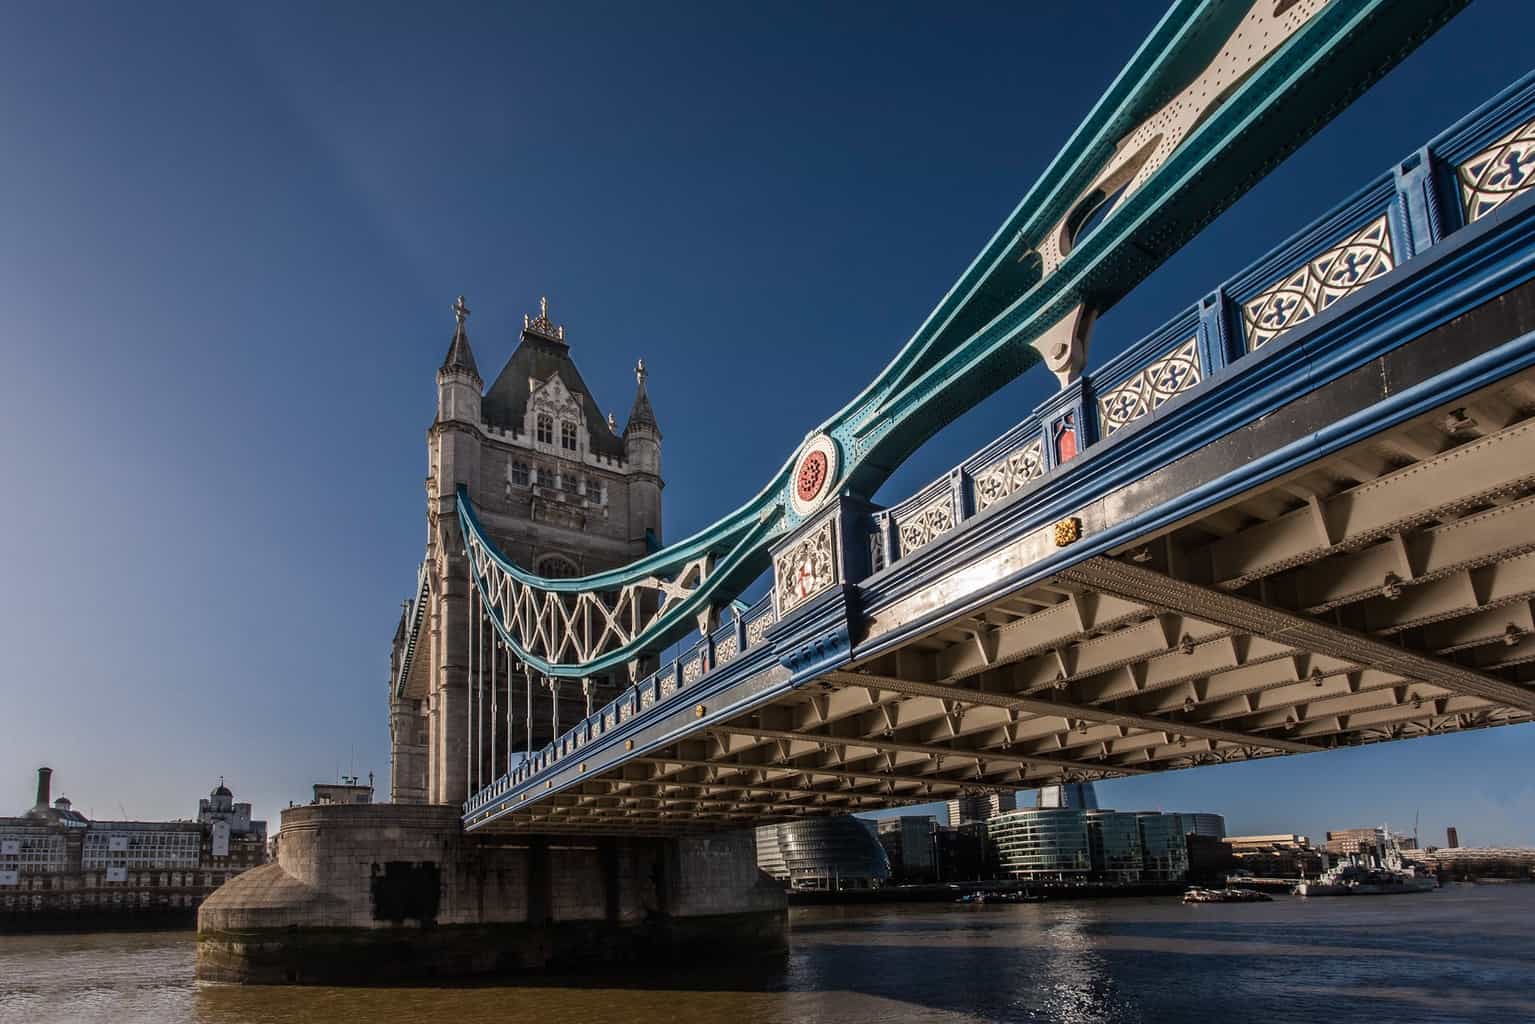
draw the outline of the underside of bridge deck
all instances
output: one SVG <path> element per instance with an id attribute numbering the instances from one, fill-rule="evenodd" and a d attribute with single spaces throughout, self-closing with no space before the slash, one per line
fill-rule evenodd
<path id="1" fill-rule="evenodd" d="M 761 823 L 798 815 L 846 813 L 1061 781 L 1100 779 L 1467 730 L 1535 719 L 1535 392 L 1535 372 L 1525 371 L 1121 547 L 1029 584 L 725 722 L 544 797 L 495 826 L 543 831 L 692 831 Z M 964 573 L 987 572 L 980 556 Z"/>

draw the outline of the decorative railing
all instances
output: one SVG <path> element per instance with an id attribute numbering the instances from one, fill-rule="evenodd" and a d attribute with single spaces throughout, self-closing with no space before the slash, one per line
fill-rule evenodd
<path id="1" fill-rule="evenodd" d="M 866 529 L 877 572 L 917 553 L 931 541 L 1037 485 L 1058 468 L 1159 412 L 1165 404 L 1213 384 L 1215 378 L 1241 372 L 1241 363 L 1368 286 L 1461 227 L 1487 216 L 1535 187 L 1535 78 L 1534 74 L 1409 159 L 1227 281 L 1202 302 L 1187 309 L 1064 392 L 1050 397 L 1023 423 L 905 501 L 872 515 Z M 1063 457 L 1061 439 L 1069 437 L 1070 456 Z"/>

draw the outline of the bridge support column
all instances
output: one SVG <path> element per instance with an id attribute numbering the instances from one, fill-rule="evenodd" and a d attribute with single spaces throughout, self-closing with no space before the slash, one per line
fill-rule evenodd
<path id="1" fill-rule="evenodd" d="M 423 708 L 426 702 L 392 697 L 390 703 L 391 774 L 390 779 L 391 801 L 399 803 L 423 803 L 429 799 L 429 784 L 427 776 L 429 731 L 429 717 Z"/>
<path id="2" fill-rule="evenodd" d="M 436 715 L 433 755 L 434 782 L 433 802 L 459 807 L 469 794 L 470 775 L 469 770 L 471 727 L 470 710 L 470 676 L 471 622 L 467 563 L 461 559 L 449 559 L 447 567 L 436 583 L 435 629 L 433 634 L 435 675 L 433 682 Z"/>
<path id="3" fill-rule="evenodd" d="M 401 979 L 473 977 L 544 971 L 599 973 L 608 965 L 759 955 L 785 947 L 786 909 L 783 889 L 757 872 L 753 837 L 750 831 L 671 839 L 606 836 L 464 835 L 457 810 L 443 805 L 309 805 L 283 811 L 277 862 L 247 871 L 219 889 L 199 910 L 197 974 L 201 979 L 263 984 L 385 983 Z"/>

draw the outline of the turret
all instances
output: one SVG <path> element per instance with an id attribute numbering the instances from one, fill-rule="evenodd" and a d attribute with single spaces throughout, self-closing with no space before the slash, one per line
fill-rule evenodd
<path id="1" fill-rule="evenodd" d="M 648 374 L 641 358 L 635 369 L 637 392 L 623 436 L 626 462 L 629 468 L 629 527 L 631 540 L 640 540 L 649 537 L 658 545 L 661 540 L 661 434 L 648 397 L 646 383 Z"/>
<path id="2" fill-rule="evenodd" d="M 481 418 L 481 390 L 483 385 L 467 335 L 466 321 L 470 312 L 461 294 L 453 306 L 456 322 L 456 329 L 443 363 L 437 373 L 438 395 L 437 422 L 456 420 L 478 426 Z"/>
<path id="3" fill-rule="evenodd" d="M 479 432 L 482 416 L 482 382 L 467 335 L 466 322 L 470 312 L 461 294 L 453 306 L 456 327 L 449 349 L 437 374 L 438 406 L 436 421 L 432 429 L 434 451 L 432 460 L 433 486 L 429 496 L 436 514 L 452 513 L 454 495 L 459 484 L 473 485 L 477 479 L 480 447 Z"/>

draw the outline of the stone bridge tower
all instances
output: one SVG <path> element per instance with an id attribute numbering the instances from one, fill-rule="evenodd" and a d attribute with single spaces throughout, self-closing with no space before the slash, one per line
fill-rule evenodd
<path id="1" fill-rule="evenodd" d="M 454 308 L 456 328 L 437 377 L 437 412 L 427 432 L 427 543 L 416 599 L 406 604 L 393 640 L 390 673 L 391 801 L 457 804 L 468 796 L 467 762 L 470 587 L 457 514 L 457 487 L 464 485 L 482 522 L 502 552 L 518 564 L 546 578 L 583 576 L 621 566 L 651 551 L 661 543 L 661 434 L 648 396 L 643 360 L 636 366 L 637 392 L 622 435 L 611 413 L 605 417 L 573 362 L 563 327 L 551 323 L 545 299 L 536 317 L 525 316 L 517 347 L 489 389 L 485 391 L 465 326 L 470 313 L 461 296 Z M 527 693 L 526 677 L 514 674 L 510 691 L 502 685 L 502 698 L 521 708 L 530 700 L 547 716 L 553 699 L 570 704 L 560 715 L 566 722 L 578 719 L 585 701 L 578 685 Z M 535 744 L 548 739 L 547 717 L 535 714 Z"/>

